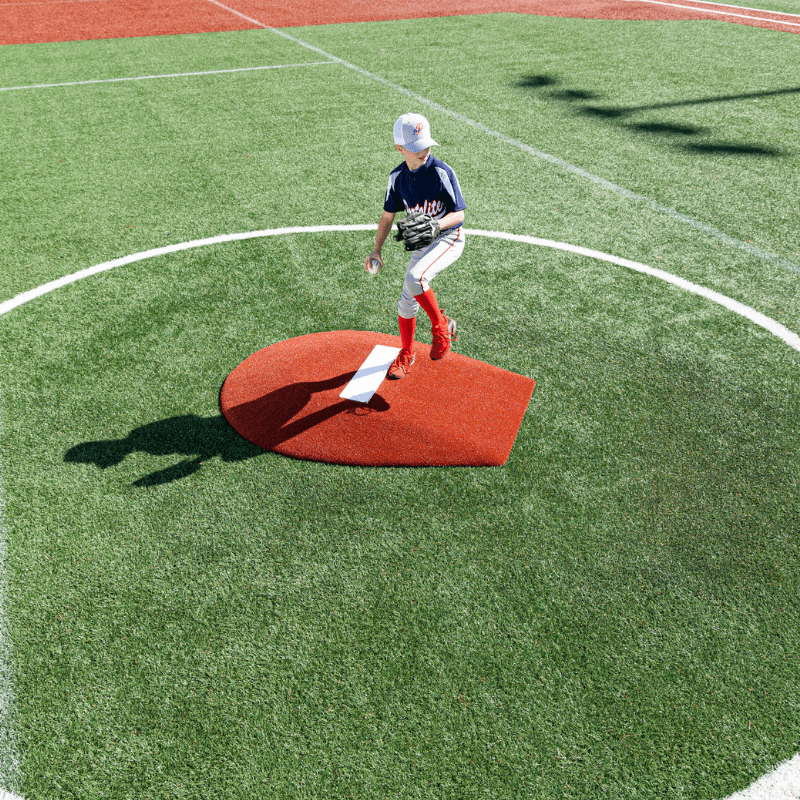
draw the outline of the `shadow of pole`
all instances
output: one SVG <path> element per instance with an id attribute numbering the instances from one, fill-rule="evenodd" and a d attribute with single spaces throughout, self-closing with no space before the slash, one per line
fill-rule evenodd
<path id="1" fill-rule="evenodd" d="M 563 82 L 558 76 L 546 75 L 531 75 L 520 78 L 516 83 L 517 88 L 535 91 L 544 90 L 546 95 L 554 100 L 571 104 L 579 114 L 615 123 L 624 129 L 669 140 L 675 146 L 700 154 L 721 154 L 778 157 L 788 155 L 787 151 L 770 145 L 719 141 L 689 141 L 690 138 L 711 133 L 708 129 L 682 123 L 656 122 L 628 122 L 629 118 L 644 112 L 777 97 L 800 93 L 800 87 L 722 95 L 631 106 L 600 105 L 597 101 L 601 99 L 595 92 L 560 88 Z"/>

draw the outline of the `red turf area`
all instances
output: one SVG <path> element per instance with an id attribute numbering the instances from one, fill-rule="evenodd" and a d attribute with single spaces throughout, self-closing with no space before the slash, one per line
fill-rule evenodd
<path id="1" fill-rule="evenodd" d="M 260 27 L 206 0 L 173 0 L 169 2 L 157 2 L 153 0 L 53 0 L 42 2 L 5 2 L 0 0 L 0 44 L 34 43 L 132 37 L 233 30 Z"/>
<path id="2" fill-rule="evenodd" d="M 765 12 L 755 13 L 730 6 L 731 17 L 719 15 L 724 6 L 699 0 L 669 0 L 673 5 L 623 0 L 463 0 L 458 5 L 442 0 L 429 0 L 424 4 L 378 4 L 373 0 L 350 0 L 340 3 L 321 3 L 317 0 L 301 0 L 291 3 L 270 0 L 84 0 L 0 0 L 0 44 L 11 44 L 130 37 L 353 22 L 506 12 L 580 18 L 640 20 L 715 19 L 800 33 L 800 16 Z"/>
<path id="3" fill-rule="evenodd" d="M 340 399 L 341 392 L 377 344 L 399 348 L 400 338 L 372 332 L 334 331 L 297 337 L 265 348 L 246 359 L 227 378 L 219 395 L 223 415 L 240 434 L 261 448 L 301 459 L 348 465 L 379 466 L 500 466 L 507 461 L 534 389 L 534 380 L 452 352 L 435 363 L 429 357 L 430 346 L 416 343 L 417 360 L 408 376 L 398 381 L 385 380 L 368 404 Z"/>

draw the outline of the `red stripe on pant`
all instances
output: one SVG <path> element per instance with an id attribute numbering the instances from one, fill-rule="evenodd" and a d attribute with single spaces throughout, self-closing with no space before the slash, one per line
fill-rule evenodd
<path id="1" fill-rule="evenodd" d="M 461 227 L 459 226 L 456 237 L 453 241 L 444 252 L 443 252 L 434 260 L 420 277 L 419 281 L 420 287 L 424 294 L 424 287 L 422 282 L 424 277 L 428 270 L 432 268 L 440 259 L 446 255 L 449 251 L 459 240 L 461 236 Z"/>

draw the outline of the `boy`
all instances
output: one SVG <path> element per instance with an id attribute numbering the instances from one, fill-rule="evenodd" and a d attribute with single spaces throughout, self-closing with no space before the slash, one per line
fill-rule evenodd
<path id="1" fill-rule="evenodd" d="M 402 349 L 390 368 L 387 377 L 396 380 L 406 376 L 415 360 L 414 340 L 417 311 L 421 305 L 431 320 L 433 342 L 429 356 L 434 360 L 443 358 L 451 349 L 451 339 L 455 340 L 456 322 L 441 311 L 430 283 L 433 278 L 457 260 L 463 251 L 465 241 L 462 227 L 466 205 L 455 174 L 449 165 L 431 155 L 431 147 L 438 144 L 432 139 L 428 119 L 418 114 L 404 114 L 394 123 L 394 145 L 405 161 L 391 172 L 374 248 L 365 261 L 365 268 L 369 270 L 371 260 L 376 259 L 382 267 L 381 249 L 392 228 L 395 214 L 403 209 L 406 213 L 421 212 L 431 219 L 422 221 L 430 230 L 425 237 L 430 242 L 419 249 L 412 250 L 398 306 L 398 320 Z M 406 250 L 414 247 L 410 239 L 406 239 Z"/>

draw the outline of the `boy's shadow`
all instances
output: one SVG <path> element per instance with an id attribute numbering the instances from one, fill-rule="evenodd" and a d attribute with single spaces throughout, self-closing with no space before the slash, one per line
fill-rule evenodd
<path id="1" fill-rule="evenodd" d="M 69 449 L 64 456 L 65 463 L 92 463 L 103 470 L 116 465 L 133 452 L 141 452 L 156 456 L 176 455 L 188 457 L 178 463 L 134 481 L 133 485 L 140 487 L 160 485 L 184 478 L 198 471 L 204 461 L 216 456 L 227 462 L 241 461 L 257 456 L 265 451 L 239 434 L 223 415 L 209 418 L 188 414 L 146 424 L 134 429 L 124 438 L 81 443 Z M 389 404 L 376 394 L 368 404 L 345 400 L 296 420 L 296 416 L 309 402 L 314 394 L 344 385 L 353 376 L 351 372 L 330 379 L 316 382 L 300 382 L 282 387 L 241 407 L 248 416 L 255 415 L 266 448 L 271 448 L 341 413 L 366 413 L 388 410 Z"/>
<path id="2" fill-rule="evenodd" d="M 367 415 L 388 410 L 391 405 L 376 392 L 367 404 L 344 398 L 303 416 L 297 416 L 309 403 L 314 394 L 334 390 L 344 386 L 356 374 L 351 371 L 335 377 L 319 381 L 304 381 L 287 385 L 228 410 L 226 416 L 237 430 L 253 432 L 258 435 L 252 437 L 266 449 L 271 449 L 341 414 Z"/>
<path id="3" fill-rule="evenodd" d="M 135 452 L 143 452 L 155 456 L 177 455 L 189 456 L 177 464 L 152 473 L 135 481 L 133 485 L 140 487 L 160 485 L 184 478 L 198 471 L 204 461 L 217 456 L 228 462 L 243 460 L 257 456 L 264 451 L 240 436 L 233 430 L 223 416 L 206 418 L 188 414 L 146 424 L 131 431 L 125 438 L 81 443 L 71 448 L 64 455 L 65 462 L 78 463 L 93 463 L 103 470 L 123 462 L 125 457 Z"/>

